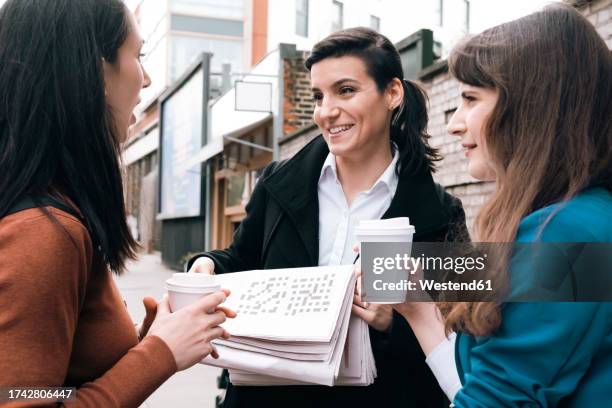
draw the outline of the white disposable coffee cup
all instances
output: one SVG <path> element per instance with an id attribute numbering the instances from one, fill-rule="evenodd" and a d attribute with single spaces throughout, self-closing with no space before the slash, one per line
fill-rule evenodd
<path id="1" fill-rule="evenodd" d="M 410 225 L 409 217 L 399 217 L 397 218 L 374 220 L 362 220 L 355 229 L 355 233 L 360 245 L 360 253 L 363 254 L 363 243 L 402 243 L 402 252 L 411 254 L 413 237 L 415 230 L 414 226 Z M 364 272 L 361 279 L 362 285 L 362 296 L 371 303 L 392 304 L 402 303 L 406 300 L 407 290 L 397 290 L 391 293 L 387 293 L 383 294 L 377 293 L 372 289 L 374 281 L 381 278 L 381 276 L 366 276 L 365 271 L 368 268 L 363 268 Z M 408 273 L 407 271 L 398 271 L 394 273 L 387 272 L 384 277 L 392 281 L 398 282 L 406 278 Z"/>
<path id="2" fill-rule="evenodd" d="M 195 302 L 207 295 L 221 290 L 221 285 L 216 283 L 214 275 L 198 273 L 174 273 L 172 277 L 166 281 L 166 287 L 169 299 L 170 309 L 174 312 Z"/>

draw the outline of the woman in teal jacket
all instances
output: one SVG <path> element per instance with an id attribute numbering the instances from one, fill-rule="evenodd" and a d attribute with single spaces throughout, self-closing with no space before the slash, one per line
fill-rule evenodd
<path id="1" fill-rule="evenodd" d="M 502 322 L 493 336 L 477 337 L 458 332 L 456 342 L 456 360 L 458 372 L 463 386 L 455 396 L 454 403 L 456 407 L 559 406 L 592 407 L 612 402 L 612 302 L 549 302 L 527 303 L 514 302 L 504 304 L 501 315 Z M 530 214 L 520 223 L 517 239 L 518 243 L 539 242 L 612 242 L 612 194 L 606 188 L 598 187 L 585 190 L 564 204 L 547 206 Z M 556 212 L 547 224 L 545 219 Z M 543 223 L 546 227 L 540 232 Z"/>
<path id="2" fill-rule="evenodd" d="M 604 42 L 586 19 L 569 6 L 552 5 L 542 11 L 490 29 L 465 41 L 450 54 L 449 69 L 461 84 L 461 102 L 448 126 L 449 133 L 459 137 L 469 159 L 468 172 L 477 179 L 496 181 L 496 190 L 481 209 L 474 226 L 476 241 L 529 243 L 536 242 L 612 242 L 612 103 L 612 57 Z M 455 407 L 601 406 L 612 402 L 612 302 L 541 302 L 537 303 L 457 302 L 453 303 L 405 303 L 396 307 L 409 323 L 427 356 L 427 362 Z M 541 278 L 543 271 L 512 257 L 507 279 L 513 292 L 524 277 Z"/>

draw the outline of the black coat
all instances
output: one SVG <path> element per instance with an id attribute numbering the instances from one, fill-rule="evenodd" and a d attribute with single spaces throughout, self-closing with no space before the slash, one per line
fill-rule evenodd
<path id="1" fill-rule="evenodd" d="M 319 136 L 289 160 L 269 165 L 260 178 L 246 207 L 246 216 L 235 233 L 233 242 L 228 249 L 211 251 L 192 258 L 190 264 L 199 256 L 205 255 L 213 259 L 216 273 L 222 273 L 256 269 L 318 266 L 318 182 L 322 166 L 329 151 L 323 138 Z M 328 407 L 365 406 L 396 407 L 448 407 L 448 402 L 425 362 L 425 357 L 411 329 L 403 318 L 395 312 L 390 332 L 384 334 L 369 328 L 378 374 L 375 384 L 367 387 L 339 387 L 309 386 L 261 387 L 229 386 L 224 407 Z M 452 240 L 459 236 L 466 236 L 465 217 L 460 201 L 435 184 L 429 171 L 417 176 L 400 175 L 396 193 L 383 218 L 408 216 L 415 229 L 414 241 L 426 242 Z"/>

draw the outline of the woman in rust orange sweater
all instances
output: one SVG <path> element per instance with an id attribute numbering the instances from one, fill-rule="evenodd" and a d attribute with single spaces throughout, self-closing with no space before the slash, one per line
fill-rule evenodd
<path id="1" fill-rule="evenodd" d="M 174 372 L 188 368 L 215 350 L 209 341 L 228 334 L 218 325 L 234 313 L 218 307 L 228 294 L 219 291 L 176 313 L 170 313 L 167 301 L 149 304 L 148 314 L 152 323 L 140 331 L 140 341 L 110 273 L 122 273 L 126 259 L 135 257 L 136 244 L 126 225 L 119 159 L 120 144 L 126 139 L 128 126 L 134 121 L 133 110 L 139 101 L 138 93 L 151 83 L 140 62 L 142 43 L 134 18 L 120 0 L 9 0 L 0 10 L 0 200 L 0 388 L 43 386 L 76 386 L 76 405 L 98 407 L 137 407 Z"/>

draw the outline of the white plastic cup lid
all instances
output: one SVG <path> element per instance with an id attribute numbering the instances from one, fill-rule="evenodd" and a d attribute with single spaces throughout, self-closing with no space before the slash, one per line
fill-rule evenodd
<path id="1" fill-rule="evenodd" d="M 413 234 L 415 230 L 414 226 L 411 225 L 408 217 L 399 217 L 395 218 L 374 220 L 362 220 L 355 229 L 355 235 L 388 235 Z"/>
<path id="2" fill-rule="evenodd" d="M 176 287 L 197 287 L 202 288 L 218 286 L 214 275 L 210 275 L 202 273 L 174 273 L 171 278 L 166 281 L 166 283 Z"/>
<path id="3" fill-rule="evenodd" d="M 213 293 L 221 290 L 221 285 L 217 284 L 208 286 L 187 286 L 175 285 L 171 283 L 169 278 L 166 282 L 166 289 L 170 294 L 170 292 L 179 293 L 198 294 L 202 294 Z"/>

